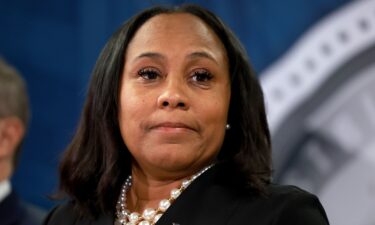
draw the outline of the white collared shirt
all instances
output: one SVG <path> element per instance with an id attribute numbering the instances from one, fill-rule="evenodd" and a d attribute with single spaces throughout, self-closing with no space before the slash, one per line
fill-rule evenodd
<path id="1" fill-rule="evenodd" d="M 5 180 L 0 182 L 0 202 L 2 202 L 11 192 L 11 187 L 10 182 L 9 180 Z"/>

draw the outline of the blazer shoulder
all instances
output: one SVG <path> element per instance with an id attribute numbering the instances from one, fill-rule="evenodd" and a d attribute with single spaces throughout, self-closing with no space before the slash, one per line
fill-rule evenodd
<path id="1" fill-rule="evenodd" d="M 267 188 L 268 195 L 272 198 L 283 198 L 287 197 L 288 198 L 292 197 L 296 197 L 300 196 L 316 198 L 317 197 L 313 194 L 296 186 L 290 185 L 286 185 L 270 184 Z"/>
<path id="2" fill-rule="evenodd" d="M 267 188 L 267 193 L 264 195 L 257 195 L 249 194 L 248 197 L 243 197 L 240 202 L 239 207 L 233 215 L 229 224 L 233 225 L 246 224 L 242 221 L 247 221 L 255 224 L 290 225 L 298 225 L 302 224 L 307 225 L 329 225 L 328 220 L 325 212 L 318 198 L 314 195 L 300 188 L 293 186 L 270 184 Z"/>
<path id="3" fill-rule="evenodd" d="M 44 225 L 63 225 L 61 224 L 67 225 L 71 225 L 75 224 L 79 217 L 79 216 L 75 209 L 74 208 L 74 204 L 71 202 L 66 202 L 53 208 L 47 216 L 43 224 Z"/>
<path id="4" fill-rule="evenodd" d="M 277 212 L 274 218 L 274 224 L 281 225 L 285 224 L 292 225 L 302 224 L 309 225 L 327 225 L 329 224 L 327 216 L 325 211 L 317 196 L 298 187 L 289 185 L 277 185 L 273 184 L 269 186 L 270 194 L 270 199 L 277 207 L 275 211 Z"/>

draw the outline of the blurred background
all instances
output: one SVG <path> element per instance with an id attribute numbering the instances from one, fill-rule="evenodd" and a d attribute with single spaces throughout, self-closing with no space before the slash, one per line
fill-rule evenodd
<path id="1" fill-rule="evenodd" d="M 79 118 L 92 68 L 101 49 L 112 33 L 127 19 L 141 10 L 156 4 L 196 3 L 214 11 L 235 32 L 246 48 L 265 91 L 268 115 L 274 143 L 274 181 L 297 185 L 318 195 L 327 211 L 331 224 L 348 225 L 375 225 L 375 118 L 375 0 L 283 0 L 224 0 L 220 1 L 210 0 L 183 1 L 119 0 L 94 1 L 90 0 L 0 0 L 0 55 L 19 70 L 27 81 L 31 104 L 32 116 L 19 165 L 12 180 L 15 189 L 25 200 L 48 210 L 56 204 L 47 197 L 58 189 L 58 163 L 62 152 L 72 138 Z"/>

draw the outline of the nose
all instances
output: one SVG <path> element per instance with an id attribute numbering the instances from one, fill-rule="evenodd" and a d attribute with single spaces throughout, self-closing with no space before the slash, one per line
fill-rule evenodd
<path id="1" fill-rule="evenodd" d="M 179 83 L 179 81 L 167 81 L 166 85 L 163 89 L 157 100 L 159 108 L 164 109 L 179 109 L 186 110 L 189 108 L 188 99 L 185 93 L 184 92 L 183 84 Z"/>

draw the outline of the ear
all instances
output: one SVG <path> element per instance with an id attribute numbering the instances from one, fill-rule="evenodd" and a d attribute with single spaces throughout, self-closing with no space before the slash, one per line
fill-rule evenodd
<path id="1" fill-rule="evenodd" d="M 25 130 L 24 126 L 22 122 L 18 117 L 15 117 L 11 116 L 13 117 L 8 117 L 0 119 L 0 158 L 13 157 L 15 151 L 16 151 L 17 147 L 23 138 L 24 136 Z"/>

